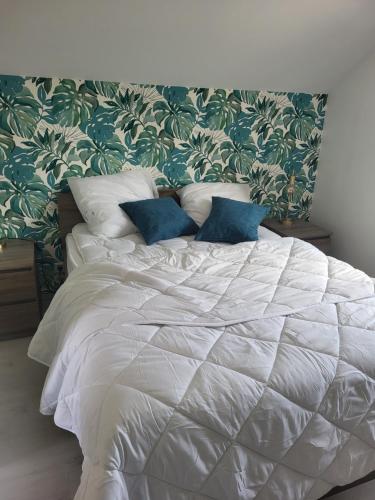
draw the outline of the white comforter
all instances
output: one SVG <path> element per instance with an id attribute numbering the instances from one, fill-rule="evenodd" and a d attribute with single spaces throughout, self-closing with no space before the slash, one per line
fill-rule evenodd
<path id="1" fill-rule="evenodd" d="M 84 454 L 83 475 L 75 500 L 228 500 L 247 499 L 270 500 L 317 499 L 335 485 L 349 483 L 375 469 L 375 305 L 374 282 L 362 272 L 323 254 L 306 242 L 285 238 L 229 246 L 192 243 L 179 250 L 159 246 L 147 247 L 136 243 L 132 252 L 113 251 L 108 262 L 96 262 L 94 248 L 84 265 L 73 271 L 54 299 L 30 345 L 29 356 L 50 366 L 41 402 L 41 412 L 55 415 L 56 424 L 77 434 Z"/>

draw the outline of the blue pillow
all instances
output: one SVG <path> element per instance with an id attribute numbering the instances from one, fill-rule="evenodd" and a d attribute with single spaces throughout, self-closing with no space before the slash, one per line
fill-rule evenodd
<path id="1" fill-rule="evenodd" d="M 119 205 L 126 213 L 138 228 L 148 245 L 150 245 L 160 240 L 164 240 L 186 235 L 191 235 L 196 233 L 199 229 L 196 224 L 176 202 L 172 197 L 162 197 L 164 198 L 149 199 L 131 202 L 124 202 Z"/>
<path id="2" fill-rule="evenodd" d="M 258 226 L 269 211 L 268 207 L 220 197 L 212 197 L 212 209 L 208 217 L 196 235 L 195 240 L 203 241 L 216 242 L 238 243 L 246 241 L 253 241 L 258 240 Z"/>

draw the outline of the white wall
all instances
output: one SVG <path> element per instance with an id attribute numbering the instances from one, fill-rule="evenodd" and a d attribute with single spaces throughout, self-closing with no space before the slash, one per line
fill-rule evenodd
<path id="1" fill-rule="evenodd" d="M 375 277 L 375 52 L 357 67 L 329 94 L 327 116 L 323 137 L 316 188 L 312 209 L 312 221 L 333 231 L 333 255 L 348 262 Z"/>
<path id="2" fill-rule="evenodd" d="M 316 92 L 328 91 L 343 74 L 360 61 L 375 46 L 375 0 L 113 0 L 0 0 L 0 74 L 79 78 L 173 85 Z"/>

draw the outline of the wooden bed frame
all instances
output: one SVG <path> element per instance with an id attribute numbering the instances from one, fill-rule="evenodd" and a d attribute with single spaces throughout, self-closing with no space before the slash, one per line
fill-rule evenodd
<path id="1" fill-rule="evenodd" d="M 59 193 L 57 197 L 59 220 L 59 225 L 62 242 L 64 261 L 64 269 L 66 272 L 66 236 L 70 233 L 76 224 L 84 222 L 74 199 L 70 192 Z M 375 471 L 362 478 L 350 484 L 340 487 L 335 487 L 325 495 L 322 499 L 330 497 L 335 494 L 348 490 L 358 485 L 375 479 Z M 162 197 L 168 196 L 173 197 L 180 205 L 180 201 L 176 189 L 159 189 L 159 196 Z"/>

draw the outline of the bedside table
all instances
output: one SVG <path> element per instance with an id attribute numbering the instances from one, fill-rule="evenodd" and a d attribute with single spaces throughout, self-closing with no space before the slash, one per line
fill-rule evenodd
<path id="1" fill-rule="evenodd" d="M 282 224 L 278 219 L 266 219 L 260 224 L 283 237 L 292 237 L 301 239 L 310 243 L 326 254 L 330 254 L 330 232 L 305 220 L 296 219 L 291 226 Z"/>
<path id="2" fill-rule="evenodd" d="M 33 241 L 17 239 L 10 239 L 6 241 L 6 246 L 0 249 L 0 338 L 1 340 L 30 335 L 34 334 L 40 320 L 40 314 L 35 264 L 35 249 Z"/>

